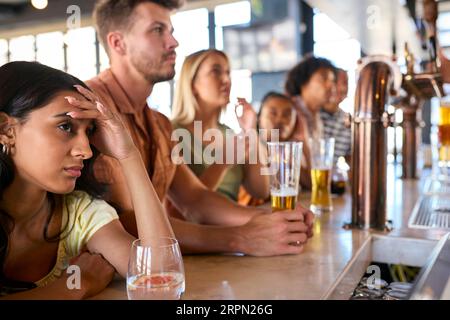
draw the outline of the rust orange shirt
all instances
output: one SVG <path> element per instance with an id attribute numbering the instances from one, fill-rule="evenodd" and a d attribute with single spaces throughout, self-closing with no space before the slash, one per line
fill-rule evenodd
<path id="1" fill-rule="evenodd" d="M 128 129 L 135 144 L 139 150 L 159 199 L 163 202 L 174 177 L 176 166 L 171 160 L 172 143 L 170 139 L 172 130 L 171 122 L 162 114 L 149 108 L 147 104 L 134 106 L 110 69 L 107 69 L 94 78 L 86 82 L 104 104 L 119 113 Z M 119 162 L 115 159 L 101 154 L 96 161 L 94 167 L 96 178 L 101 182 L 109 184 L 109 190 L 105 200 L 114 205 L 120 213 L 133 213 L 131 198 Z M 129 226 L 134 229 L 129 229 L 126 222 L 124 228 L 133 233 L 135 226 Z M 122 215 L 121 220 L 124 223 Z"/>

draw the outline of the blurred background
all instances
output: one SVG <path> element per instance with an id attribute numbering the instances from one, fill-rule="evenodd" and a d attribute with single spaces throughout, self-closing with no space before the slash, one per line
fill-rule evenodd
<path id="1" fill-rule="evenodd" d="M 173 16 L 174 34 L 180 44 L 177 50 L 177 71 L 181 66 L 185 56 L 198 50 L 213 47 L 223 50 L 230 56 L 232 69 L 232 103 L 239 97 L 246 97 L 258 110 L 260 100 L 267 91 L 274 90 L 282 91 L 286 72 L 308 53 L 327 58 L 336 66 L 349 71 L 349 97 L 339 105 L 345 111 L 352 114 L 358 59 L 367 55 L 380 54 L 395 56 L 403 72 L 405 67 L 403 50 L 406 41 L 419 64 L 428 58 L 421 0 L 248 0 L 244 1 L 228 0 L 188 0 L 182 9 Z M 22 60 L 36 61 L 68 72 L 86 81 L 109 66 L 108 58 L 98 40 L 92 22 L 91 15 L 95 0 L 0 0 L 0 65 L 10 61 Z M 157 84 L 149 98 L 149 105 L 169 116 L 175 80 Z M 437 24 L 439 43 L 450 57 L 450 0 L 440 0 L 439 5 L 439 16 Z M 401 149 L 401 127 L 389 128 L 389 161 L 393 161 L 397 150 Z M 429 145 L 430 127 L 436 117 L 431 111 L 433 103 L 439 103 L 433 99 L 423 108 L 423 116 L 426 126 L 423 131 L 423 142 Z M 231 128 L 239 129 L 232 108 L 228 108 L 221 120 Z M 401 123 L 402 112 L 392 107 L 392 112 L 396 112 L 396 119 Z"/>

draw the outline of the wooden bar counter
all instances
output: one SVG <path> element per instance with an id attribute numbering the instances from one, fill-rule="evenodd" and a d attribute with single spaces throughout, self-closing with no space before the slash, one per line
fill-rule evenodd
<path id="1" fill-rule="evenodd" d="M 256 299 L 321 299 L 368 236 L 370 232 L 359 230 L 344 230 L 343 225 L 351 220 L 351 198 L 348 191 L 342 196 L 333 198 L 333 211 L 316 218 L 314 230 L 316 235 L 306 244 L 304 251 L 300 255 L 265 257 L 257 257 L 230 255 L 185 255 L 184 259 L 186 279 L 186 289 L 183 299 Z M 388 184 L 387 191 L 388 219 L 393 221 L 393 231 L 388 235 L 397 236 L 408 236 L 426 238 L 433 238 L 427 231 L 407 229 L 407 220 L 418 198 L 423 187 L 423 180 L 403 180 L 393 178 L 400 176 L 401 169 L 391 166 L 388 170 Z M 95 298 L 100 299 L 127 299 L 125 279 L 116 278 L 109 287 Z M 308 207 L 310 193 L 302 193 L 299 198 L 301 204 Z"/>

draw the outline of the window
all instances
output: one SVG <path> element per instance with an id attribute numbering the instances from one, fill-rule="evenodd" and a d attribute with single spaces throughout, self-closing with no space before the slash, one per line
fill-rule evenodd
<path id="1" fill-rule="evenodd" d="M 177 52 L 175 81 L 179 78 L 179 74 L 183 63 L 186 56 L 197 51 L 209 48 L 208 10 L 204 8 L 198 9 L 179 12 L 172 16 L 172 22 L 174 29 L 174 37 L 179 41 L 179 46 L 176 50 Z M 166 81 L 168 82 L 159 83 L 154 86 L 152 93 L 148 100 L 148 103 L 151 107 L 169 117 L 171 116 L 172 92 L 173 81 Z"/>
<path id="2" fill-rule="evenodd" d="M 171 99 L 172 95 L 171 88 L 171 83 L 169 81 L 158 83 L 154 85 L 152 93 L 148 100 L 148 105 L 152 108 L 162 113 L 169 118 L 171 117 Z"/>
<path id="3" fill-rule="evenodd" d="M 251 8 L 250 1 L 240 1 L 216 6 L 214 11 L 215 17 L 215 26 L 210 26 L 215 28 L 215 38 L 216 48 L 220 50 L 224 50 L 223 35 L 223 28 L 228 26 L 249 24 L 251 19 Z M 230 60 L 232 70 L 231 74 L 232 88 L 231 86 L 230 103 L 222 115 L 220 121 L 231 128 L 236 131 L 240 130 L 235 113 L 235 105 L 237 97 L 245 97 L 250 103 L 252 99 L 251 71 L 247 69 L 239 69 L 242 67 Z M 255 59 L 256 54 L 254 54 L 252 59 Z M 249 41 L 253 41 L 251 38 Z"/>
<path id="4" fill-rule="evenodd" d="M 8 41 L 4 39 L 0 39 L 0 66 L 8 62 Z"/>
<path id="5" fill-rule="evenodd" d="M 355 73 L 357 66 L 357 62 L 361 55 L 361 48 L 360 43 L 356 40 L 351 38 L 349 34 L 326 15 L 317 11 L 314 16 L 314 52 L 315 56 L 326 58 L 333 62 L 334 65 L 348 71 L 349 80 L 349 93 L 347 98 L 342 102 L 340 106 L 344 111 L 352 113 L 353 111 L 353 104 L 356 85 Z"/>
<path id="6" fill-rule="evenodd" d="M 286 19 L 272 24 L 257 24 L 253 26 L 237 27 L 225 27 L 223 34 L 223 46 L 229 57 L 234 68 L 243 69 L 249 69 L 253 72 L 279 72 L 289 70 L 297 61 L 297 52 L 295 34 L 297 28 L 293 19 Z"/>
<path id="7" fill-rule="evenodd" d="M 438 17 L 437 24 L 437 29 L 440 30 L 450 30 L 450 11 L 446 11 L 448 12 L 441 12 Z"/>
<path id="8" fill-rule="evenodd" d="M 439 34 L 439 42 L 441 46 L 446 47 L 450 47 L 450 29 L 449 31 L 441 32 Z"/>
<path id="9" fill-rule="evenodd" d="M 360 43 L 356 40 L 351 38 L 349 34 L 326 15 L 318 12 L 314 16 L 314 52 L 316 56 L 325 57 L 332 61 L 335 65 L 348 71 L 349 81 L 349 93 L 347 98 L 341 103 L 340 107 L 346 112 L 353 113 L 354 107 L 354 99 L 356 87 L 356 74 L 357 62 L 361 55 L 361 48 Z M 403 128 L 399 126 L 387 128 L 387 140 L 388 162 L 393 162 L 395 158 L 395 154 L 399 153 L 402 147 L 402 140 Z M 402 111 L 395 108 L 391 104 L 388 108 L 388 112 L 395 115 L 395 121 L 400 124 L 403 116 Z M 404 64 L 403 57 L 399 57 L 399 65 Z"/>
<path id="10" fill-rule="evenodd" d="M 100 72 L 105 70 L 106 69 L 110 67 L 109 58 L 105 50 L 101 44 L 99 42 L 100 58 Z"/>
<path id="11" fill-rule="evenodd" d="M 93 27 L 84 27 L 86 28 L 81 28 L 69 30 L 66 34 L 64 40 L 67 46 L 67 65 L 68 69 L 67 72 L 77 77 L 81 80 L 88 80 L 96 75 L 96 61 L 95 38 L 95 31 Z"/>
<path id="12" fill-rule="evenodd" d="M 19 37 L 7 40 L 0 39 L 0 66 L 8 61 L 8 54 L 11 61 L 16 60 L 38 61 L 49 66 L 66 71 L 82 80 L 88 80 L 96 75 L 98 64 L 101 72 L 110 66 L 108 57 L 103 47 L 99 46 L 99 61 L 97 61 L 95 28 L 91 27 L 85 27 L 66 31 L 60 31 Z M 238 1 L 216 6 L 214 11 L 215 21 L 213 26 L 209 26 L 209 14 L 208 9 L 204 8 L 179 12 L 172 16 L 172 21 L 174 28 L 174 35 L 180 44 L 177 49 L 176 74 L 174 80 L 156 84 L 148 101 L 150 106 L 170 117 L 174 82 L 178 79 L 181 67 L 186 56 L 199 50 L 209 48 L 210 44 L 209 34 L 211 29 L 215 31 L 216 41 L 216 48 L 223 51 L 223 27 L 248 24 L 251 18 L 251 8 L 250 1 Z M 231 93 L 231 100 L 235 101 L 237 96 L 244 97 L 250 101 L 252 100 L 251 71 L 231 63 L 233 83 Z M 231 114 L 225 117 L 225 121 L 233 127 L 234 115 L 234 101 Z M 261 56 L 262 62 L 266 61 L 264 56 Z M 278 31 L 283 34 L 283 29 Z"/>
<path id="13" fill-rule="evenodd" d="M 439 14 L 437 22 L 438 36 L 440 46 L 449 48 L 450 46 L 450 11 L 446 11 L 448 12 L 443 12 Z"/>
<path id="14" fill-rule="evenodd" d="M 64 53 L 63 49 L 64 43 L 64 37 L 62 32 L 52 32 L 48 33 L 40 34 L 36 36 L 36 46 L 37 50 L 36 55 L 36 61 L 49 66 L 57 69 L 64 70 Z"/>
<path id="15" fill-rule="evenodd" d="M 251 72 L 248 70 L 233 70 L 231 73 L 231 78 L 232 84 L 230 96 L 230 102 L 225 111 L 221 116 L 220 121 L 238 133 L 241 130 L 235 114 L 235 103 L 237 102 L 237 98 L 240 97 L 244 98 L 251 103 L 252 97 L 252 85 Z"/>
<path id="16" fill-rule="evenodd" d="M 208 16 L 208 10 L 203 8 L 204 9 L 199 9 L 180 12 L 176 14 L 172 17 L 172 21 L 174 28 L 174 37 L 178 40 L 179 44 L 177 49 L 176 74 L 178 75 L 185 57 L 190 54 L 203 49 L 207 49 L 209 45 Z M 175 79 L 179 79 L 177 75 Z"/>
<path id="17" fill-rule="evenodd" d="M 217 49 L 222 50 L 223 48 L 223 27 L 227 26 L 244 24 L 248 24 L 251 19 L 251 6 L 249 1 L 241 1 L 234 3 L 219 5 L 215 8 L 215 25 L 216 47 Z"/>
<path id="18" fill-rule="evenodd" d="M 34 36 L 20 36 L 22 37 L 12 38 L 10 41 L 9 47 L 10 51 L 10 61 L 35 61 L 35 40 Z"/>

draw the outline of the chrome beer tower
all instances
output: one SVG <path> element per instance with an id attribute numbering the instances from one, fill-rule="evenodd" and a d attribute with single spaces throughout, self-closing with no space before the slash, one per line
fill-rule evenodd
<path id="1" fill-rule="evenodd" d="M 360 64 L 359 78 L 356 91 L 354 114 L 352 120 L 352 221 L 347 227 L 382 230 L 386 230 L 386 178 L 387 156 L 387 128 L 392 124 L 391 117 L 387 111 L 387 105 L 390 93 L 393 93 L 401 81 L 401 75 L 396 63 L 389 58 L 382 56 L 366 57 Z"/>
<path id="2" fill-rule="evenodd" d="M 395 59 L 383 56 L 370 56 L 365 58 L 360 62 L 358 83 L 356 89 L 354 114 L 352 120 L 352 221 L 346 227 L 374 230 L 388 230 L 386 215 L 387 128 L 393 124 L 394 116 L 387 113 L 387 105 L 390 103 L 403 110 L 403 139 L 402 162 L 402 178 L 417 178 L 417 155 L 421 141 L 421 129 L 422 125 L 421 110 L 425 100 L 435 96 L 443 96 L 442 80 L 439 70 L 439 62 L 437 58 L 435 30 L 437 15 L 437 6 L 435 0 L 424 0 L 424 19 L 427 23 L 429 32 L 427 36 L 430 43 L 429 47 L 431 60 L 428 69 L 423 73 L 414 73 L 414 58 L 405 44 L 405 56 L 407 64 L 407 73 L 402 75 Z"/>

